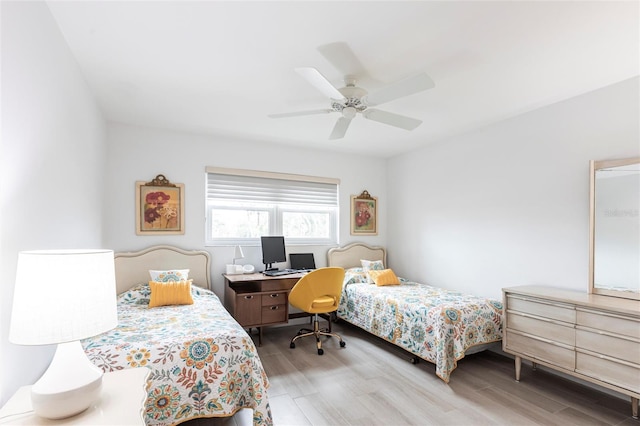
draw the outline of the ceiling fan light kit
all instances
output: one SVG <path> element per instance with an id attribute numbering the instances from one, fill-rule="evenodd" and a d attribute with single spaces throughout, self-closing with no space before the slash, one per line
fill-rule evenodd
<path id="1" fill-rule="evenodd" d="M 344 107 L 342 110 L 342 114 L 344 118 L 351 119 L 353 119 L 355 116 L 357 112 L 356 108 L 355 108 L 351 106 L 347 106 L 349 107 Z"/>
<path id="2" fill-rule="evenodd" d="M 331 108 L 315 110 L 273 114 L 267 115 L 272 118 L 283 118 L 337 112 L 341 114 L 337 121 L 328 139 L 339 139 L 344 137 L 352 119 L 359 113 L 366 119 L 403 129 L 411 131 L 420 125 L 422 121 L 417 119 L 381 110 L 369 108 L 426 90 L 430 89 L 435 86 L 433 81 L 427 74 L 423 73 L 399 81 L 386 86 L 371 94 L 366 90 L 356 85 L 357 80 L 355 75 L 348 74 L 344 78 L 345 86 L 339 89 L 332 85 L 317 69 L 310 67 L 301 67 L 294 70 L 324 95 L 330 99 Z"/>

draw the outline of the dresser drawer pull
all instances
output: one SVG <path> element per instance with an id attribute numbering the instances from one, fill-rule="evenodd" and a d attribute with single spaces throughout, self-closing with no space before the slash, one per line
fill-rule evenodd
<path id="1" fill-rule="evenodd" d="M 280 308 L 276 305 L 275 306 L 271 306 L 270 309 L 272 310 L 276 310 Z"/>
<path id="2" fill-rule="evenodd" d="M 571 327 L 573 328 L 571 323 L 564 322 L 559 320 L 552 319 L 535 315 L 513 310 L 507 309 L 507 313 L 525 318 L 529 318 L 544 322 L 550 323 L 567 327 Z"/>
<path id="3" fill-rule="evenodd" d="M 571 350 L 574 350 L 574 347 L 561 342 L 556 341 L 541 337 L 542 336 L 535 335 L 525 332 L 508 329 L 506 330 L 515 335 L 519 335 L 525 337 L 545 343 L 558 347 Z"/>
<path id="4" fill-rule="evenodd" d="M 243 297 L 245 298 L 243 299 L 253 299 L 254 296 L 252 295 L 248 295 Z"/>
<path id="5" fill-rule="evenodd" d="M 270 294 L 271 299 L 272 298 L 276 298 L 279 297 L 279 294 Z"/>
<path id="6" fill-rule="evenodd" d="M 598 311 L 580 307 L 576 307 L 576 310 L 579 311 L 591 314 L 610 317 L 615 318 L 632 321 L 634 321 L 638 322 L 640 318 L 618 314 L 605 311 Z"/>
<path id="7" fill-rule="evenodd" d="M 571 310 L 575 310 L 575 306 L 556 302 L 552 302 L 547 300 L 534 298 L 525 296 L 516 295 L 509 293 L 507 297 L 511 297 L 511 298 L 540 304 L 553 306 L 556 307 L 563 308 Z"/>
<path id="8" fill-rule="evenodd" d="M 618 334 L 601 330 L 591 328 L 586 326 L 576 325 L 576 329 L 604 336 L 607 336 L 635 343 L 640 343 L 640 340 L 636 339 L 632 337 Z"/>
<path id="9" fill-rule="evenodd" d="M 581 353 L 597 358 L 612 362 L 618 364 L 623 365 L 637 369 L 638 369 L 638 364 L 633 363 L 620 359 L 602 354 L 596 353 L 586 349 L 580 348 L 576 348 L 576 352 Z"/>

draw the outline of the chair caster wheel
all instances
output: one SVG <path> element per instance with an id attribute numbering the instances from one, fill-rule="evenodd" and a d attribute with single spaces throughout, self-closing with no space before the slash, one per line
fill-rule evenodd
<path id="1" fill-rule="evenodd" d="M 295 348 L 295 343 L 291 342 L 290 344 L 290 348 L 293 349 Z"/>
<path id="2" fill-rule="evenodd" d="M 343 341 L 340 341 L 340 347 L 344 348 L 346 345 L 347 344 Z"/>
<path id="3" fill-rule="evenodd" d="M 323 355 L 324 352 L 323 349 L 318 349 L 318 355 Z"/>

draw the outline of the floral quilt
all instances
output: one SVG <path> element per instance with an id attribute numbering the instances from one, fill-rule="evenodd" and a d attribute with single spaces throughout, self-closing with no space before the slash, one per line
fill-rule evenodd
<path id="1" fill-rule="evenodd" d="M 501 301 L 482 298 L 413 282 L 402 279 L 400 285 L 378 287 L 374 284 L 358 282 L 353 275 L 347 274 L 340 303 L 337 313 L 338 317 L 394 344 L 423 359 L 436 364 L 436 375 L 448 383 L 452 371 L 456 368 L 458 360 L 464 357 L 466 350 L 473 346 L 498 341 L 502 339 L 502 330 L 503 306 Z"/>
<path id="2" fill-rule="evenodd" d="M 82 344 L 89 359 L 105 372 L 127 368 L 150 367 L 150 374 L 147 385 L 147 396 L 143 413 L 146 425 L 174 425 L 194 418 L 231 416 L 241 408 L 253 408 L 253 425 L 273 425 L 267 394 L 268 380 L 253 342 L 243 328 L 231 317 L 215 294 L 208 290 L 192 287 L 193 305 L 171 306 L 148 308 L 150 289 L 148 284 L 141 284 L 118 296 L 118 326 L 109 332 L 84 340 Z"/>

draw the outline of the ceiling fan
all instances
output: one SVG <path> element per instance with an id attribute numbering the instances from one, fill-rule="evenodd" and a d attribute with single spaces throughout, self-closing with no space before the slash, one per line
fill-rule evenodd
<path id="1" fill-rule="evenodd" d="M 422 73 L 388 85 L 370 94 L 367 90 L 357 86 L 357 79 L 355 74 L 347 74 L 344 78 L 345 86 L 339 89 L 332 85 L 317 69 L 310 67 L 301 67 L 294 70 L 330 99 L 330 108 L 275 114 L 269 114 L 270 118 L 281 118 L 337 112 L 341 114 L 336 123 L 328 139 L 339 139 L 344 137 L 349 126 L 355 116 L 360 113 L 364 118 L 407 130 L 413 130 L 421 124 L 421 120 L 377 109 L 371 108 L 396 99 L 414 94 L 435 87 L 432 80 L 427 74 Z M 332 59 L 338 57 L 349 58 L 351 64 L 357 63 L 355 58 L 344 43 L 335 43 L 319 50 L 326 56 L 331 52 L 336 53 L 336 47 L 341 55 L 332 55 Z M 344 70 L 345 66 L 336 68 Z M 327 47 L 332 47 L 328 51 Z"/>

